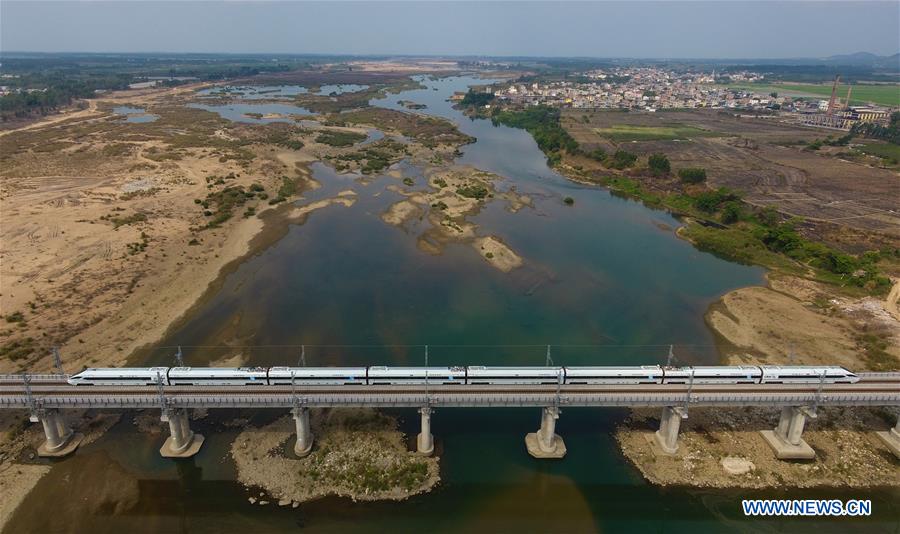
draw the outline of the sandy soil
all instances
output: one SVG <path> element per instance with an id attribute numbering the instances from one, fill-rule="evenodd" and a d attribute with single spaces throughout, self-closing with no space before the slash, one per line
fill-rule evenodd
<path id="1" fill-rule="evenodd" d="M 711 306 L 706 316 L 707 323 L 720 337 L 723 342 L 721 347 L 726 358 L 733 363 L 808 364 L 822 364 L 841 365 L 854 370 L 900 368 L 900 321 L 889 312 L 891 306 L 888 302 L 869 297 L 854 299 L 835 295 L 833 289 L 823 284 L 788 276 L 769 275 L 768 287 L 752 287 L 739 289 L 728 293 Z M 866 358 L 865 336 L 875 336 L 884 340 L 886 356 L 878 361 Z"/>
<path id="2" fill-rule="evenodd" d="M 504 201 L 508 210 L 514 212 L 532 204 L 531 198 L 511 190 L 501 193 L 496 190 L 494 182 L 503 178 L 468 166 L 455 166 L 450 168 L 428 168 L 425 173 L 430 189 L 424 191 L 418 188 L 394 186 L 388 188 L 407 197 L 393 204 L 382 215 L 382 221 L 397 226 L 408 227 L 410 222 L 424 220 L 428 222 L 426 229 L 419 235 L 418 245 L 422 250 L 434 254 L 440 254 L 445 244 L 452 242 L 470 243 L 490 265 L 504 272 L 508 272 L 523 265 L 523 260 L 497 236 L 477 236 L 478 226 L 468 220 L 480 211 L 487 202 Z M 458 192 L 465 188 L 472 189 L 483 188 L 485 195 L 483 199 L 463 195 Z M 394 177 L 402 178 L 398 171 Z"/>
<path id="3" fill-rule="evenodd" d="M 493 235 L 492 237 L 478 238 L 473 242 L 473 246 L 477 249 L 483 258 L 494 267 L 504 272 L 509 272 L 521 266 L 523 263 L 522 259 L 505 244 Z"/>
<path id="4" fill-rule="evenodd" d="M 221 120 L 212 114 L 186 111 L 179 105 L 189 99 L 192 90 L 161 91 L 112 97 L 94 102 L 91 110 L 72 112 L 5 133 L 0 170 L 0 213 L 2 218 L 0 260 L 0 308 L 3 316 L 21 316 L 21 321 L 0 323 L 0 372 L 41 371 L 50 368 L 50 347 L 60 345 L 66 369 L 73 370 L 88 365 L 121 365 L 134 350 L 159 339 L 170 325 L 189 310 L 228 264 L 250 253 L 250 243 L 265 227 L 262 217 L 239 215 L 245 206 L 253 206 L 259 216 L 274 209 L 265 202 L 248 202 L 219 228 L 202 230 L 208 220 L 197 201 L 222 188 L 261 184 L 272 198 L 285 175 L 296 177 L 299 191 L 316 186 L 306 165 L 320 157 L 310 149 L 292 150 L 262 144 L 240 149 L 203 147 L 205 136 L 211 146 L 257 139 L 267 131 Z M 161 117 L 155 123 L 127 124 L 107 110 L 122 103 L 144 108 Z M 190 139 L 190 145 L 172 149 L 171 129 L 176 128 Z M 322 206 L 318 204 L 301 209 L 310 212 Z M 209 181 L 224 176 L 228 181 Z"/>
<path id="5" fill-rule="evenodd" d="M 818 453 L 816 459 L 808 462 L 791 462 L 778 460 L 758 431 L 772 429 L 777 425 L 778 409 L 745 408 L 724 410 L 692 409 L 683 424 L 679 439 L 679 449 L 675 455 L 665 455 L 653 441 L 653 433 L 658 429 L 659 415 L 656 411 L 635 410 L 629 423 L 616 431 L 616 437 L 625 455 L 650 482 L 661 485 L 686 485 L 704 487 L 744 487 L 751 488 L 836 486 L 849 487 L 900 486 L 900 463 L 874 434 L 874 430 L 887 430 L 896 421 L 897 411 L 841 408 L 820 409 L 818 419 L 808 422 L 802 438 Z"/>
<path id="6" fill-rule="evenodd" d="M 900 463 L 874 435 L 875 430 L 887 430 L 897 422 L 897 408 L 828 408 L 820 410 L 820 419 L 809 421 L 803 437 L 817 452 L 817 459 L 808 463 L 778 461 L 757 430 L 775 428 L 778 413 L 776 409 L 751 408 L 723 410 L 692 409 L 679 437 L 679 451 L 674 457 L 663 454 L 651 438 L 659 425 L 659 414 L 654 411 L 633 410 L 631 420 L 621 425 L 615 434 L 626 457 L 653 483 L 719 487 L 897 486 L 900 482 Z M 729 292 L 710 307 L 705 320 L 720 338 L 720 348 L 728 364 L 749 364 L 842 365 L 854 370 L 900 368 L 900 321 L 890 313 L 891 303 L 869 297 L 854 299 L 835 295 L 832 287 L 803 279 L 769 274 L 767 287 L 748 287 Z M 876 361 L 868 357 L 864 335 L 877 336 L 885 342 L 884 356 Z"/>
<path id="7" fill-rule="evenodd" d="M 730 292 L 720 299 L 721 305 L 713 307 L 707 316 L 707 323 L 739 351 L 747 353 L 737 356 L 741 358 L 750 353 L 754 360 L 773 363 L 787 361 L 799 353 L 803 353 L 803 361 L 811 364 L 827 362 L 857 368 L 859 361 L 854 355 L 856 347 L 851 330 L 844 320 L 819 314 L 804 306 L 800 301 L 765 287 L 749 287 Z M 789 316 L 790 320 L 789 326 L 784 323 Z"/>
<path id="8" fill-rule="evenodd" d="M 895 280 L 893 285 L 885 301 L 885 310 L 900 322 L 900 280 Z"/>
<path id="9" fill-rule="evenodd" d="M 403 500 L 412 495 L 429 491 L 439 482 L 438 458 L 426 458 L 407 451 L 404 436 L 396 429 L 396 420 L 369 409 L 361 410 L 335 409 L 312 411 L 311 423 L 315 441 L 313 452 L 304 459 L 293 458 L 294 426 L 292 417 L 282 418 L 262 428 L 251 428 L 239 434 L 232 446 L 231 452 L 237 467 L 239 481 L 249 487 L 265 489 L 264 493 L 251 490 L 250 503 L 292 505 L 331 495 L 349 497 L 354 500 Z"/>

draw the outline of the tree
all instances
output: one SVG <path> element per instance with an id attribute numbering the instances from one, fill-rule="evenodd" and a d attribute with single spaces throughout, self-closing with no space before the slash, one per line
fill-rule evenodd
<path id="1" fill-rule="evenodd" d="M 668 174 L 671 169 L 670 163 L 667 157 L 664 154 L 656 153 L 650 155 L 648 161 L 648 165 L 651 172 L 654 176 L 662 176 Z"/>
<path id="2" fill-rule="evenodd" d="M 721 219 L 724 224 L 731 224 L 737 222 L 742 216 L 742 211 L 740 202 L 736 201 L 729 201 L 724 204 L 722 208 Z"/>
<path id="3" fill-rule="evenodd" d="M 693 184 L 704 182 L 706 179 L 706 172 L 704 168 L 685 168 L 678 171 L 679 176 L 683 182 Z"/>
<path id="4" fill-rule="evenodd" d="M 623 169 L 629 167 L 635 163 L 637 159 L 636 155 L 623 150 L 618 150 L 613 154 L 612 163 L 608 166 L 618 169 Z"/>
<path id="5" fill-rule="evenodd" d="M 605 151 L 602 147 L 598 147 L 588 154 L 590 158 L 600 162 L 604 161 L 608 157 Z"/>

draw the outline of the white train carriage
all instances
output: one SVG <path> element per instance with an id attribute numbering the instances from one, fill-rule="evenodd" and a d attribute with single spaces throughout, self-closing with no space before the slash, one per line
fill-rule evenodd
<path id="1" fill-rule="evenodd" d="M 664 384 L 687 384 L 693 380 L 693 384 L 756 384 L 760 382 L 762 372 L 758 366 L 697 366 L 681 368 L 664 368 Z"/>
<path id="2" fill-rule="evenodd" d="M 293 375 L 293 384 L 298 385 L 367 385 L 367 367 L 304 367 L 300 368 L 282 367 L 271 367 L 268 373 L 268 380 L 270 385 L 291 385 Z"/>
<path id="3" fill-rule="evenodd" d="M 471 366 L 467 369 L 467 383 L 471 385 L 493 385 L 516 384 L 556 384 L 565 382 L 565 370 L 561 367 L 503 367 Z"/>
<path id="4" fill-rule="evenodd" d="M 466 380 L 466 367 L 396 367 L 374 366 L 368 368 L 368 381 L 370 385 L 415 384 L 425 385 L 427 372 L 427 384 L 440 385 L 464 385 Z"/>
<path id="5" fill-rule="evenodd" d="M 180 385 L 195 385 L 200 386 L 217 385 L 267 385 L 267 367 L 217 368 L 174 367 L 169 369 L 168 380 L 169 385 L 175 386 Z"/>
<path id="6" fill-rule="evenodd" d="M 766 365 L 761 366 L 762 374 L 762 383 L 772 384 L 777 383 L 818 383 L 824 379 L 824 383 L 854 383 L 860 380 L 858 376 L 844 368 L 836 366 L 773 366 Z"/>
<path id="7" fill-rule="evenodd" d="M 100 386 L 109 385 L 124 385 L 128 386 L 141 385 L 155 385 L 159 379 L 166 386 L 168 367 L 151 367 L 149 368 L 89 368 L 69 377 L 67 381 L 70 385 L 96 385 Z"/>
<path id="8" fill-rule="evenodd" d="M 570 385 L 587 384 L 660 384 L 663 379 L 663 369 L 659 366 L 631 366 L 629 367 L 565 367 L 565 383 Z"/>

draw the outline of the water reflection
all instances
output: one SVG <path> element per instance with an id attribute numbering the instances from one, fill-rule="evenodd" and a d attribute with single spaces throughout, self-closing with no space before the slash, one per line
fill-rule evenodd
<path id="1" fill-rule="evenodd" d="M 261 124 L 276 122 L 295 123 L 299 121 L 301 117 L 310 116 L 311 112 L 305 108 L 288 104 L 272 103 L 251 104 L 237 103 L 214 105 L 191 103 L 186 106 L 213 112 L 224 118 L 234 122 Z"/>
<path id="2" fill-rule="evenodd" d="M 117 106 L 119 107 L 114 107 L 112 111 L 117 114 L 125 116 L 125 122 L 134 123 L 143 123 L 152 122 L 158 119 L 158 115 L 146 113 L 146 109 L 126 106 Z"/>

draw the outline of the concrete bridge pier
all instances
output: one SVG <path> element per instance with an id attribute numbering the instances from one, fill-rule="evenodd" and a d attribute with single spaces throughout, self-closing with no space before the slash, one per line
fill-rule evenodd
<path id="1" fill-rule="evenodd" d="M 58 409 L 45 409 L 30 417 L 33 422 L 41 421 L 46 437 L 46 441 L 38 447 L 37 454 L 41 457 L 62 457 L 74 452 L 84 438 L 82 434 L 73 432 Z"/>
<path id="2" fill-rule="evenodd" d="M 163 457 L 170 458 L 185 458 L 193 456 L 199 451 L 205 439 L 202 435 L 194 433 L 190 428 L 188 415 L 185 409 L 163 409 L 161 420 L 169 423 L 170 435 L 161 448 L 160 453 Z"/>
<path id="3" fill-rule="evenodd" d="M 900 458 L 900 416 L 898 416 L 898 421 L 894 428 L 887 431 L 882 431 L 875 433 L 899 460 Z"/>
<path id="4" fill-rule="evenodd" d="M 775 453 L 778 459 L 815 459 L 815 451 L 801 438 L 807 417 L 815 418 L 816 414 L 805 407 L 783 407 L 778 425 L 773 431 L 767 430 L 759 431 L 763 437 Z"/>
<path id="5" fill-rule="evenodd" d="M 434 451 L 433 437 L 431 433 L 431 428 L 430 421 L 432 410 L 430 407 L 426 406 L 419 409 L 419 412 L 421 416 L 421 431 L 417 436 L 417 453 L 426 456 L 430 456 Z"/>
<path id="6" fill-rule="evenodd" d="M 296 435 L 297 436 L 294 448 L 295 455 L 301 458 L 308 456 L 312 448 L 314 439 L 310 429 L 309 414 L 309 409 L 304 407 L 296 407 L 291 412 L 295 421 Z"/>
<path id="7" fill-rule="evenodd" d="M 677 439 L 682 419 L 687 419 L 687 414 L 682 407 L 664 407 L 661 414 L 660 428 L 654 435 L 655 441 L 666 454 L 676 454 L 678 447 Z"/>
<path id="8" fill-rule="evenodd" d="M 536 458 L 545 459 L 556 459 L 563 458 L 567 451 L 565 444 L 562 438 L 555 433 L 555 426 L 560 412 L 557 406 L 543 408 L 540 428 L 538 432 L 526 434 L 525 441 L 527 450 L 530 455 Z"/>

